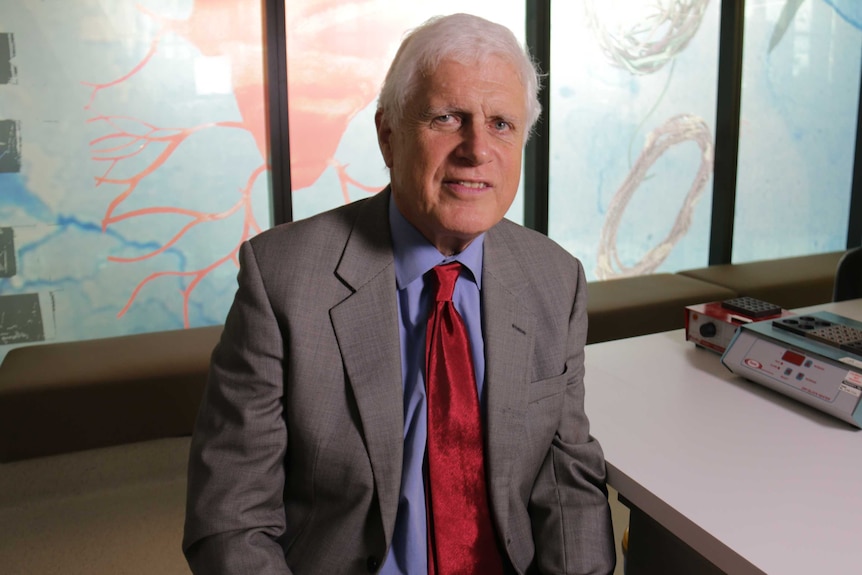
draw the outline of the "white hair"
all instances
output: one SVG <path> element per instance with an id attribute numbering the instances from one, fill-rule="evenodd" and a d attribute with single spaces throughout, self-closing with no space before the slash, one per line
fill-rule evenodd
<path id="1" fill-rule="evenodd" d="M 500 57 L 511 63 L 515 68 L 519 79 L 524 87 L 527 105 L 527 134 L 530 134 L 541 112 L 541 106 L 538 99 L 540 80 L 538 69 L 527 48 L 521 45 L 510 30 L 503 26 L 470 14 L 453 14 L 453 15 L 433 17 L 406 35 L 387 73 L 378 101 L 377 109 L 390 126 L 397 126 L 402 119 L 406 102 L 413 94 L 422 76 L 432 72 L 444 60 L 452 60 L 464 64 L 481 64 L 491 57 Z"/>

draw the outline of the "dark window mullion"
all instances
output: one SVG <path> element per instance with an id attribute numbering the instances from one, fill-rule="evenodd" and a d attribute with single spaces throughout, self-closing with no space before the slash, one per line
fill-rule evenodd
<path id="1" fill-rule="evenodd" d="M 715 149 L 709 259 L 709 265 L 731 263 L 732 251 L 738 162 L 743 53 L 743 40 L 745 4 L 744 0 L 724 0 L 721 4 L 721 17 L 719 50 Z"/>
<path id="2" fill-rule="evenodd" d="M 267 159 L 270 167 L 270 187 L 272 207 L 271 223 L 275 225 L 293 220 L 292 215 L 287 85 L 287 71 L 285 7 L 286 0 L 264 0 L 264 9 L 265 53 L 265 88 L 267 109 L 269 154 Z"/>
<path id="3" fill-rule="evenodd" d="M 857 115 L 857 123 L 854 164 L 849 212 L 847 244 L 847 248 L 852 248 L 862 245 L 862 80 L 860 80 L 859 101 Z"/>
<path id="4" fill-rule="evenodd" d="M 524 162 L 524 225 L 547 235 L 548 231 L 549 195 L 549 164 L 550 124 L 549 120 L 550 104 L 550 30 L 551 4 L 550 0 L 526 1 L 526 42 L 532 55 L 545 75 L 543 79 L 543 89 L 540 93 L 539 98 L 542 108 L 542 112 L 533 135 L 526 147 Z"/>

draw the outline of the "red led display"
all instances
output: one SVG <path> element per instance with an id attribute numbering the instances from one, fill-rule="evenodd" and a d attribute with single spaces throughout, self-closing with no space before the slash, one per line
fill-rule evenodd
<path id="1" fill-rule="evenodd" d="M 791 363 L 798 366 L 802 364 L 806 357 L 801 354 L 788 350 L 783 354 L 782 359 L 783 361 Z"/>

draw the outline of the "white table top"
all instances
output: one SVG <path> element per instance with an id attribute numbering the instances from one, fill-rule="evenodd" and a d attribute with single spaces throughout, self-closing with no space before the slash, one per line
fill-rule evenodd
<path id="1" fill-rule="evenodd" d="M 586 351 L 586 407 L 592 433 L 603 446 L 608 466 L 608 482 L 627 499 L 725 571 L 735 574 L 759 573 L 776 574 L 849 573 L 862 571 L 862 431 L 765 387 L 737 377 L 720 364 L 719 355 L 686 342 L 683 329 L 669 332 L 590 345 Z M 823 309 L 862 321 L 862 299 L 796 310 L 802 312 Z"/>

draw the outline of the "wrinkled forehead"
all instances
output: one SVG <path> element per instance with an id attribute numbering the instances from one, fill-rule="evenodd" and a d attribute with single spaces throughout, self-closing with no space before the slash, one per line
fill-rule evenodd
<path id="1" fill-rule="evenodd" d="M 524 78 L 521 77 L 520 62 L 516 61 L 511 54 L 502 51 L 484 50 L 477 50 L 467 51 L 454 51 L 428 55 L 417 62 L 413 78 L 420 78 L 432 75 L 445 63 L 456 63 L 468 70 L 480 70 L 490 65 L 503 65 L 509 69 L 513 81 L 517 81 L 520 85 L 524 85 Z"/>
<path id="2" fill-rule="evenodd" d="M 407 99 L 408 107 L 419 102 L 426 102 L 441 96 L 483 96 L 495 100 L 504 99 L 524 109 L 525 113 L 528 106 L 525 86 L 518 72 L 517 66 L 507 56 L 490 54 L 481 58 L 475 57 L 455 57 L 443 58 L 429 66 L 414 78 Z"/>

